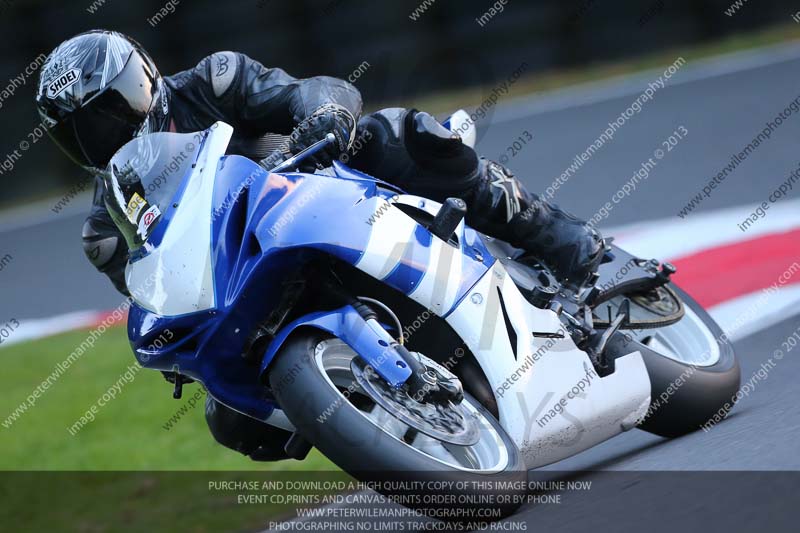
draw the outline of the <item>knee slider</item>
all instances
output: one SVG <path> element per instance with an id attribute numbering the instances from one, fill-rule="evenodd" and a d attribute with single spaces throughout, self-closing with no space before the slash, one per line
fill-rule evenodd
<path id="1" fill-rule="evenodd" d="M 427 113 L 423 112 L 414 114 L 412 127 L 410 130 L 410 143 L 421 152 L 427 151 L 432 154 L 445 154 L 457 152 L 460 144 L 462 145 L 460 137 L 443 126 L 434 117 Z"/>
<path id="2" fill-rule="evenodd" d="M 82 243 L 84 252 L 89 260 L 97 269 L 101 270 L 109 264 L 116 254 L 119 243 L 119 238 L 116 232 L 108 230 L 91 219 L 87 219 L 82 229 Z"/>
<path id="3" fill-rule="evenodd" d="M 478 172 L 479 160 L 475 151 L 463 143 L 457 134 L 447 129 L 428 113 L 420 112 L 414 114 L 406 133 L 406 145 L 412 158 L 424 173 L 448 181 L 464 182 L 466 180 L 474 180 Z"/>

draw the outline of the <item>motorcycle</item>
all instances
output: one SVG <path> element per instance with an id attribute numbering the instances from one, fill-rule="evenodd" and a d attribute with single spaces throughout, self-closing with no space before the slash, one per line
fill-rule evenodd
<path id="1" fill-rule="evenodd" d="M 639 259 L 608 242 L 604 261 L 591 287 L 573 287 L 560 281 L 541 261 L 465 225 L 466 205 L 455 198 L 441 204 L 406 192 L 336 161 L 330 169 L 312 174 L 296 171 L 297 165 L 331 140 L 325 139 L 276 166 L 225 153 L 233 130 L 221 121 L 207 130 L 190 134 L 156 133 L 134 139 L 114 155 L 106 175 L 109 209 L 132 249 L 125 277 L 133 299 L 128 322 L 129 340 L 140 365 L 170 375 L 178 398 L 185 382 L 200 381 L 217 403 L 291 434 L 284 449 L 290 457 L 302 460 L 313 446 L 353 477 L 426 480 L 465 479 L 449 490 L 470 497 L 481 492 L 481 481 L 515 482 L 495 486 L 510 496 L 490 504 L 504 516 L 524 501 L 526 471 L 569 457 L 634 427 L 670 438 L 695 430 L 717 412 L 729 409 L 739 385 L 739 367 L 730 343 L 708 314 L 687 294 L 670 282 L 671 264 Z M 474 142 L 474 131 L 464 130 L 462 111 L 445 124 L 464 132 L 465 142 Z"/>

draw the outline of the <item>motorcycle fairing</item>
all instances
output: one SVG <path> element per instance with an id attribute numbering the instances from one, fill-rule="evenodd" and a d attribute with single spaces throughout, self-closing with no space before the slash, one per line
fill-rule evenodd
<path id="1" fill-rule="evenodd" d="M 365 345 L 376 338 L 361 340 L 363 326 L 347 308 L 301 318 L 280 333 L 258 365 L 241 356 L 249 335 L 279 297 L 282 281 L 300 264 L 319 254 L 333 255 L 397 289 L 446 320 L 465 341 L 476 358 L 498 396 L 501 423 L 521 449 L 531 467 L 574 454 L 636 424 L 649 406 L 649 380 L 639 352 L 618 359 L 616 373 L 596 381 L 560 415 L 541 427 L 531 423 L 550 400 L 563 398 L 592 365 L 567 334 L 516 379 L 506 392 L 502 384 L 538 346 L 530 331 L 556 332 L 561 324 L 554 312 L 531 307 L 473 230 L 460 223 L 450 244 L 432 236 L 423 225 L 392 203 L 403 203 L 434 215 L 440 205 L 409 195 L 394 195 L 364 175 L 336 164 L 333 176 L 292 173 L 271 175 L 243 157 L 223 155 L 230 127 L 214 128 L 198 156 L 208 163 L 196 167 L 188 179 L 199 180 L 195 210 L 178 209 L 163 231 L 162 247 L 175 228 L 193 242 L 210 231 L 208 250 L 201 249 L 202 265 L 211 264 L 211 274 L 196 278 L 213 284 L 213 306 L 196 310 L 197 298 L 184 298 L 186 309 L 173 306 L 176 315 L 159 314 L 152 309 L 159 301 L 137 299 L 130 312 L 129 335 L 140 363 L 151 368 L 178 372 L 203 382 L 210 395 L 229 407 L 261 420 L 267 420 L 276 408 L 261 379 L 281 344 L 296 327 L 309 324 L 347 339 L 370 360 L 377 361 L 381 354 Z M 175 271 L 157 273 L 156 288 L 144 294 L 158 295 L 176 278 L 187 273 L 183 262 L 162 260 Z M 173 342 L 160 346 L 153 342 L 166 329 L 173 331 Z M 387 381 L 398 384 L 403 376 L 376 365 Z M 501 307 L 505 306 L 513 334 L 505 325 Z M 145 264 L 143 259 L 131 264 L 134 270 Z M 191 286 L 180 279 L 178 287 Z M 187 232 L 191 225 L 198 235 Z"/>
<path id="2" fill-rule="evenodd" d="M 262 420 L 269 417 L 275 405 L 265 395 L 259 372 L 242 357 L 250 332 L 266 317 L 281 291 L 281 283 L 299 264 L 320 253 L 332 255 L 387 283 L 442 316 L 450 312 L 489 267 L 475 257 L 490 264 L 494 261 L 474 231 L 462 223 L 456 231 L 458 247 L 441 241 L 393 205 L 394 192 L 381 188 L 373 178 L 336 163 L 333 176 L 297 173 L 271 174 L 244 157 L 223 155 L 233 129 L 220 122 L 208 130 L 181 196 L 175 194 L 177 207 L 158 228 L 158 245 L 149 244 L 147 252 L 128 265 L 128 279 L 134 294 L 128 324 L 129 336 L 138 360 L 146 367 L 179 373 L 203 382 L 212 396 L 233 409 Z M 398 385 L 406 378 L 393 356 L 375 368 L 388 381 Z M 167 330 L 173 332 L 173 342 L 153 346 L 154 341 Z M 353 328 L 359 325 L 342 312 L 339 320 Z M 364 356 L 376 363 L 383 349 Z M 345 337 L 357 339 L 363 334 L 355 330 Z M 275 350 L 262 363 L 266 368 Z"/>

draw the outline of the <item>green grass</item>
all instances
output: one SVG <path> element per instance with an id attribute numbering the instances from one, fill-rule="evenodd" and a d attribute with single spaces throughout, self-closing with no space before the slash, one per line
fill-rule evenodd
<path id="1" fill-rule="evenodd" d="M 210 472 L 190 474 L 177 472 L 141 473 L 87 473 L 65 472 L 43 473 L 15 473 L 4 473 L 0 479 L 0 529 L 4 531 L 26 532 L 135 533 L 144 532 L 214 532 L 263 531 L 271 522 L 296 516 L 293 508 L 309 505 L 249 504 L 237 502 L 238 496 L 249 492 L 213 490 L 209 488 L 209 481 L 257 480 L 265 482 L 266 476 L 256 477 L 251 474 Z M 277 494 L 267 490 L 251 494 Z M 344 479 L 344 474 L 337 474 L 336 479 Z"/>
<path id="2" fill-rule="evenodd" d="M 196 384 L 184 386 L 184 398 L 178 401 L 171 398 L 171 387 L 158 372 L 142 369 L 109 404 L 100 408 L 94 421 L 72 436 L 67 429 L 114 384 L 134 361 L 122 326 L 108 330 L 88 352 L 75 362 L 9 429 L 0 425 L 0 471 L 0 524 L 14 524 L 14 531 L 76 531 L 245 531 L 265 528 L 267 519 L 287 512 L 285 505 L 238 505 L 236 492 L 209 491 L 209 480 L 254 479 L 264 480 L 291 475 L 317 476 L 319 470 L 336 470 L 335 466 L 315 451 L 303 462 L 256 463 L 214 442 L 205 423 L 202 401 L 167 432 L 163 426 L 198 388 Z M 0 349 L 4 369 L 0 375 L 0 423 L 8 416 L 88 334 L 73 332 Z"/>
<path id="3" fill-rule="evenodd" d="M 117 397 L 98 410 L 95 420 L 72 436 L 68 430 L 120 377 L 135 360 L 128 345 L 124 328 L 118 327 L 107 331 L 94 346 L 71 366 L 60 379 L 41 396 L 37 403 L 8 428 L 0 426 L 0 470 L 244 470 L 263 469 L 330 468 L 332 464 L 316 453 L 303 462 L 256 463 L 217 444 L 210 435 L 205 422 L 202 400 L 169 431 L 162 427 L 198 388 L 197 384 L 185 385 L 183 400 L 172 400 L 172 386 L 165 381 L 159 372 L 144 369 L 139 371 L 132 382 L 124 385 Z M 42 340 L 15 345 L 0 350 L 4 368 L 0 380 L 0 422 L 4 420 L 62 360 L 87 337 L 85 332 L 74 332 Z"/>

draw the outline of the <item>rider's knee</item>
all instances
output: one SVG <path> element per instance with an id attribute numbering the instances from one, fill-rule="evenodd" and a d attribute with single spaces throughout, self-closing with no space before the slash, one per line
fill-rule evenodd
<path id="1" fill-rule="evenodd" d="M 124 294 L 128 294 L 125 283 L 124 274 L 127 259 L 126 246 L 120 233 L 113 224 L 90 216 L 86 220 L 82 229 L 82 246 L 87 259 L 101 272 L 108 276 L 117 290 Z"/>
<path id="2" fill-rule="evenodd" d="M 440 190 L 445 196 L 452 195 L 453 190 L 469 190 L 478 179 L 479 159 L 474 150 L 462 142 L 459 136 L 445 127 L 429 114 L 412 109 L 398 108 L 387 108 L 365 116 L 359 123 L 360 133 L 370 141 L 351 159 L 355 168 L 387 180 L 403 188 L 438 199 Z"/>
<path id="3" fill-rule="evenodd" d="M 478 157 L 475 151 L 463 142 L 458 134 L 448 129 L 427 112 L 415 112 L 407 116 L 406 137 L 405 141 L 410 154 L 418 164 L 428 167 L 440 167 L 456 173 L 474 169 L 478 161 Z"/>
<path id="4" fill-rule="evenodd" d="M 389 108 L 362 116 L 358 124 L 356 138 L 369 139 L 366 143 L 351 155 L 350 164 L 355 168 L 390 181 L 399 185 L 405 177 L 413 172 L 412 168 L 413 164 L 405 146 L 405 118 L 409 111 L 403 108 Z"/>

